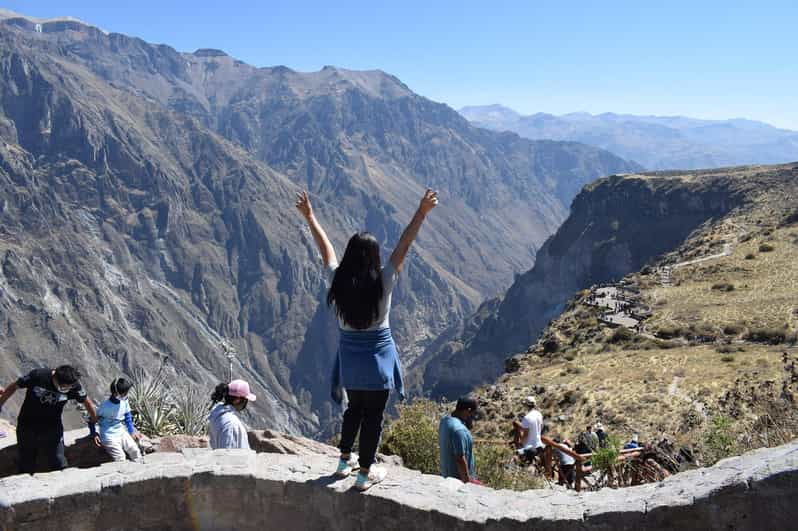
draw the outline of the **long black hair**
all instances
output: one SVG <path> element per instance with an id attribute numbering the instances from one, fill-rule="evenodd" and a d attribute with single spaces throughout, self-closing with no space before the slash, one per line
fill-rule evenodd
<path id="1" fill-rule="evenodd" d="M 328 307 L 335 304 L 336 314 L 349 326 L 355 329 L 367 329 L 379 317 L 379 302 L 384 293 L 381 271 L 380 246 L 375 237 L 367 232 L 358 232 L 350 238 L 341 262 L 337 269 L 327 296 Z"/>

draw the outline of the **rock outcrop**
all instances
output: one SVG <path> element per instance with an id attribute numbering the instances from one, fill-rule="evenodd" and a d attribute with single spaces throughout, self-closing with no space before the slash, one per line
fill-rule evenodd
<path id="1" fill-rule="evenodd" d="M 355 478 L 337 481 L 330 475 L 336 463 L 332 457 L 259 454 L 251 451 L 188 449 L 180 453 L 151 454 L 145 464 L 109 463 L 96 468 L 0 479 L 0 528 L 4 530 L 81 531 L 113 529 L 172 530 L 223 529 L 258 530 L 267 528 L 353 530 L 365 527 L 392 530 L 423 529 L 560 530 L 734 530 L 791 529 L 798 518 L 798 505 L 793 502 L 798 483 L 798 441 L 783 447 L 764 449 L 722 461 L 713 467 L 678 474 L 656 484 L 581 494 L 543 490 L 520 492 L 500 491 L 423 474 L 398 467 L 389 467 L 389 478 L 364 494 L 349 492 Z"/>
<path id="2" fill-rule="evenodd" d="M 504 360 L 517 353 L 525 352 L 549 322 L 560 314 L 568 300 L 578 291 L 592 285 L 621 279 L 626 274 L 640 270 L 645 264 L 676 249 L 690 234 L 708 220 L 716 219 L 755 200 L 765 190 L 782 190 L 793 194 L 798 173 L 798 164 L 775 166 L 747 167 L 689 172 L 664 172 L 603 178 L 587 186 L 574 200 L 569 218 L 541 248 L 532 269 L 518 277 L 503 297 L 486 302 L 474 316 L 450 330 L 431 345 L 414 369 L 415 377 L 421 379 L 420 386 L 434 396 L 455 397 L 477 385 L 494 381 L 505 369 Z"/>

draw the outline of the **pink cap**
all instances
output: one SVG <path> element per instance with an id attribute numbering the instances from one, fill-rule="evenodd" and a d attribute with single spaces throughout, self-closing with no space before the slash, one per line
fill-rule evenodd
<path id="1" fill-rule="evenodd" d="M 228 395 L 234 397 L 238 397 L 247 399 L 249 401 L 256 401 L 256 396 L 251 393 L 249 385 L 246 381 L 238 379 L 231 381 L 228 385 Z"/>

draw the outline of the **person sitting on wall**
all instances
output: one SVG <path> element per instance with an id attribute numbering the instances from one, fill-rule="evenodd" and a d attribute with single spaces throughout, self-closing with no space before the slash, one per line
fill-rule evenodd
<path id="1" fill-rule="evenodd" d="M 141 452 L 137 442 L 141 437 L 134 425 L 132 413 L 127 396 L 132 384 L 128 379 L 118 378 L 113 380 L 110 386 L 111 396 L 101 403 L 97 411 L 100 433 L 95 436 L 95 443 L 104 448 L 111 458 L 115 461 L 124 461 L 128 458 L 133 461 L 139 461 L 141 457 Z"/>
<path id="2" fill-rule="evenodd" d="M 441 476 L 458 478 L 465 483 L 471 483 L 482 484 L 476 478 L 473 451 L 473 439 L 470 431 L 478 408 L 478 402 L 474 397 L 466 396 L 458 400 L 454 411 L 449 415 L 442 418 L 439 424 L 439 436 L 440 470 Z"/>
<path id="3" fill-rule="evenodd" d="M 244 410 L 247 406 L 248 402 L 255 401 L 256 397 L 250 390 L 249 384 L 245 380 L 236 379 L 227 384 L 221 383 L 217 385 L 211 397 L 212 409 L 209 416 L 209 446 L 214 449 L 250 449 L 247 430 L 237 413 Z"/>
<path id="4" fill-rule="evenodd" d="M 514 425 L 516 436 L 520 441 L 520 447 L 516 451 L 518 456 L 522 458 L 524 462 L 531 463 L 534 458 L 541 453 L 545 446 L 542 442 L 541 438 L 543 427 L 543 418 L 541 413 L 536 406 L 536 398 L 533 396 L 527 396 L 524 400 L 524 404 L 530 408 L 526 415 L 520 421 L 515 421 Z"/>
<path id="5" fill-rule="evenodd" d="M 68 465 L 64 452 L 62 412 L 67 401 L 74 400 L 84 405 L 90 417 L 90 435 L 95 436 L 94 428 L 97 418 L 93 403 L 88 398 L 80 383 L 81 372 L 69 365 L 61 365 L 55 369 L 43 368 L 33 370 L 6 387 L 0 397 L 0 411 L 7 400 L 19 389 L 26 389 L 25 398 L 19 413 L 17 423 L 17 445 L 19 456 L 18 468 L 20 473 L 33 474 L 36 470 L 38 454 L 43 453 L 47 460 L 47 470 L 51 471 L 65 469 Z"/>

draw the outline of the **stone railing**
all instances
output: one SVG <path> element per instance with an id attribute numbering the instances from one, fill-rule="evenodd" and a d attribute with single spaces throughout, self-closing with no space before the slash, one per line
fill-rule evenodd
<path id="1" fill-rule="evenodd" d="M 678 474 L 662 482 L 623 489 L 584 493 L 543 490 L 522 492 L 499 491 L 390 466 L 388 479 L 363 495 L 350 490 L 354 478 L 338 481 L 329 476 L 336 463 L 334 457 L 285 455 L 236 450 L 183 449 L 182 453 L 158 453 L 148 456 L 146 464 L 108 463 L 92 469 L 74 469 L 31 476 L 15 476 L 0 480 L 0 528 L 4 530 L 40 530 L 171 529 L 176 530 L 255 529 L 313 530 L 386 529 L 390 530 L 439 529 L 544 530 L 731 529 L 742 530 L 795 528 L 798 517 L 798 441 L 781 447 L 760 450 L 723 461 L 712 467 Z"/>

